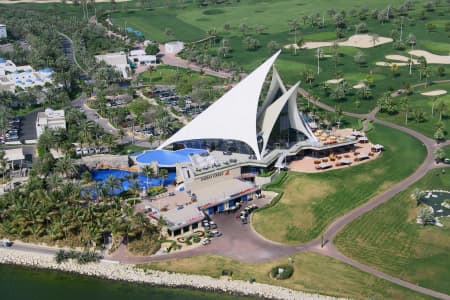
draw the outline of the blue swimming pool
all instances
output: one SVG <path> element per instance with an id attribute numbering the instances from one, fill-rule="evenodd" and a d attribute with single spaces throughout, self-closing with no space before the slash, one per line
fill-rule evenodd
<path id="1" fill-rule="evenodd" d="M 184 148 L 186 149 L 175 150 L 177 151 L 159 150 L 150 150 L 146 151 L 142 154 L 136 157 L 136 161 L 140 164 L 149 164 L 156 161 L 160 167 L 175 167 L 176 163 L 190 162 L 190 155 L 195 154 L 200 154 L 205 153 L 208 151 L 201 149 Z"/>
<path id="2" fill-rule="evenodd" d="M 100 170 L 95 170 L 91 172 L 93 180 L 102 182 L 106 180 L 109 176 L 113 176 L 122 180 L 122 191 L 128 190 L 132 182 L 127 181 L 127 176 L 134 172 L 111 169 L 98 169 Z M 137 173 L 138 175 L 137 182 L 140 187 L 146 187 L 148 181 L 148 187 L 161 185 L 161 178 L 148 178 L 147 182 L 147 176 L 142 173 Z M 167 176 L 164 181 L 164 186 L 166 186 L 174 181 L 176 177 L 176 172 L 169 172 Z M 117 191 L 115 192 L 120 193 L 121 191 Z"/>

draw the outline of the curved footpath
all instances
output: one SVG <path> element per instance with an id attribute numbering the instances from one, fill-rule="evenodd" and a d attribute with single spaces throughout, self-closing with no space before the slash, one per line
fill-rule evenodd
<path id="1" fill-rule="evenodd" d="M 109 258 L 117 262 L 128 264 L 140 263 L 190 257 L 198 255 L 210 254 L 227 256 L 237 260 L 253 262 L 273 260 L 273 259 L 302 252 L 309 251 L 329 256 L 375 276 L 423 294 L 442 299 L 450 300 L 450 296 L 439 292 L 416 285 L 384 273 L 354 260 L 340 253 L 333 244 L 333 239 L 344 227 L 367 212 L 386 202 L 398 193 L 405 190 L 428 173 L 432 169 L 439 167 L 434 161 L 433 152 L 440 146 L 450 145 L 450 139 L 438 145 L 435 141 L 413 130 L 385 121 L 376 119 L 377 107 L 368 114 L 343 113 L 348 116 L 370 120 L 374 122 L 406 133 L 421 141 L 427 150 L 426 158 L 414 173 L 389 189 L 371 199 L 367 202 L 345 214 L 337 219 L 327 227 L 323 234 L 327 243 L 322 247 L 320 238 L 298 245 L 285 245 L 270 241 L 261 236 L 250 226 L 241 226 L 237 228 L 240 224 L 234 220 L 232 216 L 221 216 L 215 217 L 224 234 L 224 238 L 216 240 L 212 244 L 205 247 L 199 247 L 184 251 L 169 254 L 144 257 L 132 256 L 123 245 L 114 253 Z M 19 243 L 12 248 L 17 250 L 30 252 L 34 255 L 52 254 L 56 253 L 57 249 L 47 249 L 40 251 L 43 247 Z M 334 108 L 314 99 L 304 89 L 298 89 L 301 95 L 316 105 L 328 111 L 334 111 Z M 184 282 L 182 278 L 191 276 L 177 274 L 179 282 Z M 282 294 L 275 294 L 274 298 L 280 298 Z M 199 276 L 210 280 L 214 279 L 204 276 Z M 0 263 L 4 259 L 0 254 Z M 118 278 L 105 276 L 107 278 L 114 279 Z M 189 287 L 194 284 L 184 284 Z M 81 270 L 81 274 L 88 274 Z M 154 284 L 168 284 L 152 282 Z M 441 167 L 450 167 L 449 164 Z M 89 274 L 97 276 L 104 275 Z"/>
<path id="2" fill-rule="evenodd" d="M 438 145 L 435 141 L 411 129 L 385 121 L 376 119 L 376 115 L 379 109 L 376 108 L 367 114 L 344 113 L 345 115 L 357 118 L 363 118 L 374 122 L 406 133 L 421 141 L 427 150 L 426 158 L 414 173 L 384 192 L 376 196 L 367 202 L 340 217 L 327 227 L 323 234 L 327 243 L 322 247 L 319 238 L 303 244 L 295 245 L 286 245 L 273 242 L 266 239 L 253 230 L 247 233 L 245 228 L 241 229 L 242 236 L 247 240 L 239 240 L 235 246 L 234 240 L 225 242 L 219 240 L 207 247 L 202 247 L 172 254 L 146 257 L 136 257 L 128 253 L 125 247 L 120 248 L 115 258 L 122 262 L 133 263 L 138 263 L 190 257 L 205 254 L 212 254 L 228 256 L 243 261 L 265 261 L 301 252 L 310 251 L 329 256 L 353 266 L 363 271 L 396 284 L 433 297 L 450 300 L 450 296 L 430 289 L 424 288 L 384 273 L 356 261 L 340 253 L 333 244 L 333 239 L 344 227 L 367 212 L 386 202 L 398 193 L 405 190 L 428 173 L 432 169 L 439 167 L 434 162 L 433 152 L 438 146 L 450 145 L 450 139 Z M 316 105 L 328 111 L 335 111 L 332 107 L 314 99 L 304 89 L 298 89 L 301 95 Z M 238 254 L 235 248 L 239 249 Z"/>
<path id="3" fill-rule="evenodd" d="M 0 264 L 13 264 L 37 268 L 56 270 L 115 280 L 169 287 L 186 287 L 209 291 L 213 291 L 236 295 L 253 296 L 266 299 L 281 299 L 292 300 L 296 299 L 315 300 L 330 300 L 338 298 L 316 294 L 302 292 L 281 287 L 258 283 L 252 283 L 240 280 L 226 280 L 216 279 L 208 276 L 179 274 L 152 270 L 145 270 L 137 268 L 131 265 L 118 264 L 113 262 L 103 261 L 97 264 L 90 264 L 80 265 L 70 261 L 59 264 L 55 263 L 53 255 L 15 251 L 0 248 Z"/>

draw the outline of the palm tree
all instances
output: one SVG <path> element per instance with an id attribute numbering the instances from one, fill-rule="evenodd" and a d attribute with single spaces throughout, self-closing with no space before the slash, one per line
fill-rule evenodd
<path id="1" fill-rule="evenodd" d="M 164 186 L 164 180 L 167 178 L 168 174 L 168 173 L 167 169 L 162 169 L 159 171 L 159 175 L 161 178 L 161 186 Z"/>
<path id="2" fill-rule="evenodd" d="M 109 195 L 113 195 L 115 190 L 117 190 L 121 191 L 123 187 L 122 186 L 122 180 L 112 175 L 111 175 L 107 177 L 103 184 L 108 192 Z"/>
<path id="3" fill-rule="evenodd" d="M 409 103 L 409 99 L 406 97 L 402 97 L 399 102 L 401 110 L 405 112 L 405 125 L 407 125 L 408 121 L 408 113 L 410 110 Z"/>
<path id="4" fill-rule="evenodd" d="M 2 179 L 4 179 L 4 176 L 6 172 L 8 162 L 5 156 L 5 151 L 1 150 L 0 151 L 0 171 L 2 174 Z"/>
<path id="5" fill-rule="evenodd" d="M 379 36 L 376 34 L 370 34 L 371 39 L 373 44 L 373 47 L 375 47 L 377 41 L 378 42 L 379 40 Z"/>
<path id="6" fill-rule="evenodd" d="M 342 116 L 343 116 L 343 110 L 341 106 L 336 106 L 335 111 L 335 122 L 336 122 L 338 126 L 338 130 L 340 128 Z"/>
<path id="7" fill-rule="evenodd" d="M 107 147 L 109 151 L 109 153 L 112 149 L 112 148 L 116 143 L 114 136 L 113 136 L 109 134 L 106 134 L 102 136 L 102 143 L 104 143 Z"/>
<path id="8" fill-rule="evenodd" d="M 414 202 L 415 200 L 417 207 L 421 202 L 421 201 L 424 196 L 424 192 L 418 188 L 415 188 L 411 194 L 410 193 L 410 197 Z"/>
<path id="9" fill-rule="evenodd" d="M 439 112 L 439 121 L 442 121 L 442 115 L 445 114 L 448 108 L 448 106 L 446 102 L 441 99 L 438 101 L 437 102 L 435 108 L 435 110 Z"/>
<path id="10" fill-rule="evenodd" d="M 420 210 L 418 214 L 418 218 L 421 219 L 422 223 L 423 226 L 434 223 L 434 219 L 435 221 L 432 211 L 431 212 L 430 208 L 427 207 L 420 209 Z"/>
<path id="11" fill-rule="evenodd" d="M 65 155 L 65 156 L 57 160 L 56 164 L 55 165 L 55 171 L 64 176 L 67 178 L 71 178 L 77 175 L 78 175 L 78 168 L 75 164 L 73 159 L 72 159 L 67 155 Z"/>
<path id="12" fill-rule="evenodd" d="M 217 36 L 217 32 L 216 28 L 212 28 L 208 30 L 207 33 L 210 43 L 210 47 L 211 45 L 211 41 L 213 42 L 213 46 L 215 46 L 215 41 Z"/>
<path id="13" fill-rule="evenodd" d="M 441 148 L 437 148 L 433 153 L 434 157 L 436 161 L 437 162 L 442 161 L 446 156 L 444 149 L 440 147 Z"/>
<path id="14" fill-rule="evenodd" d="M 144 174 L 145 174 L 147 179 L 146 186 L 147 191 L 148 191 L 149 183 L 149 177 L 152 178 L 153 178 L 155 174 L 154 170 L 151 166 L 147 165 L 142 169 L 142 170 Z"/>
<path id="15" fill-rule="evenodd" d="M 288 23 L 290 27 L 290 32 L 293 32 L 294 34 L 294 44 L 297 45 L 297 32 L 299 28 L 300 25 L 298 21 L 294 19 L 295 20 L 290 20 Z M 297 55 L 297 47 L 294 46 L 294 54 Z"/>
<path id="16" fill-rule="evenodd" d="M 411 46 L 411 50 L 413 49 L 415 45 L 417 40 L 416 39 L 415 35 L 411 33 L 410 33 L 407 38 L 407 43 Z"/>

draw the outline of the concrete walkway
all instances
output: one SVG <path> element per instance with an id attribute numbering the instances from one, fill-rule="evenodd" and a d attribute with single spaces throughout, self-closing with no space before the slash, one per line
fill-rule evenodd
<path id="1" fill-rule="evenodd" d="M 375 276 L 413 290 L 417 292 L 442 299 L 450 299 L 448 295 L 410 283 L 379 271 L 356 261 L 340 253 L 333 244 L 334 237 L 347 225 L 359 217 L 386 202 L 400 192 L 405 190 L 424 176 L 431 170 L 438 167 L 435 163 L 433 155 L 434 150 L 441 146 L 450 145 L 450 139 L 438 145 L 435 141 L 411 129 L 385 121 L 376 119 L 377 107 L 367 114 L 343 113 L 348 116 L 370 120 L 374 122 L 406 133 L 421 141 L 427 150 L 427 155 L 424 161 L 414 173 L 386 191 L 376 196 L 360 206 L 340 217 L 327 227 L 323 234 L 327 243 L 321 248 L 322 241 L 318 238 L 307 243 L 296 245 L 289 245 L 279 244 L 268 240 L 261 236 L 250 226 L 242 225 L 231 216 L 218 216 L 214 218 L 224 235 L 207 246 L 192 249 L 159 256 L 141 257 L 130 256 L 124 248 L 112 257 L 124 263 L 140 263 L 190 257 L 198 255 L 223 255 L 242 261 L 251 262 L 266 261 L 301 252 L 310 251 L 329 256 L 346 263 Z M 316 105 L 326 110 L 334 112 L 334 108 L 314 99 L 304 89 L 298 89 L 301 95 Z M 441 167 L 450 167 L 446 165 Z"/>
<path id="2" fill-rule="evenodd" d="M 162 60 L 165 64 L 186 69 L 190 69 L 197 72 L 203 71 L 206 74 L 217 77 L 226 79 L 231 77 L 233 73 L 222 71 L 217 71 L 210 69 L 206 67 L 202 67 L 196 64 L 183 59 L 178 57 L 174 54 L 166 53 L 164 45 L 159 46 L 160 50 L 159 55 L 162 55 Z"/>

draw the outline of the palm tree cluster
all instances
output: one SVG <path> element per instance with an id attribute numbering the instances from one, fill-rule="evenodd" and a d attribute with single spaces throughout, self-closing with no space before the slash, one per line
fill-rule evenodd
<path id="1" fill-rule="evenodd" d="M 150 223 L 149 219 L 142 213 L 135 213 L 133 207 L 126 202 L 111 194 L 99 201 L 94 202 L 82 199 L 80 195 L 81 187 L 78 182 L 66 180 L 57 180 L 52 176 L 44 178 L 33 173 L 30 178 L 28 184 L 19 189 L 15 189 L 3 196 L 0 202 L 0 234 L 11 238 L 29 241 L 37 241 L 77 247 L 97 248 L 106 244 L 110 236 L 115 240 L 129 242 L 143 238 L 150 238 L 154 243 L 158 243 L 158 228 Z M 117 181 L 105 184 L 110 189 L 114 189 L 117 185 Z"/>
<path id="2" fill-rule="evenodd" d="M 105 147 L 110 150 L 116 143 L 115 139 L 112 135 L 104 133 L 103 129 L 95 122 L 87 120 L 85 114 L 82 113 L 75 109 L 66 109 L 66 120 L 67 126 L 66 130 L 62 129 L 48 129 L 43 132 L 39 138 L 37 149 L 40 156 L 45 156 L 45 153 L 48 153 L 50 149 L 58 150 L 67 155 L 72 155 L 74 150 L 74 143 L 78 143 L 82 147 L 92 146 L 99 147 Z"/>

